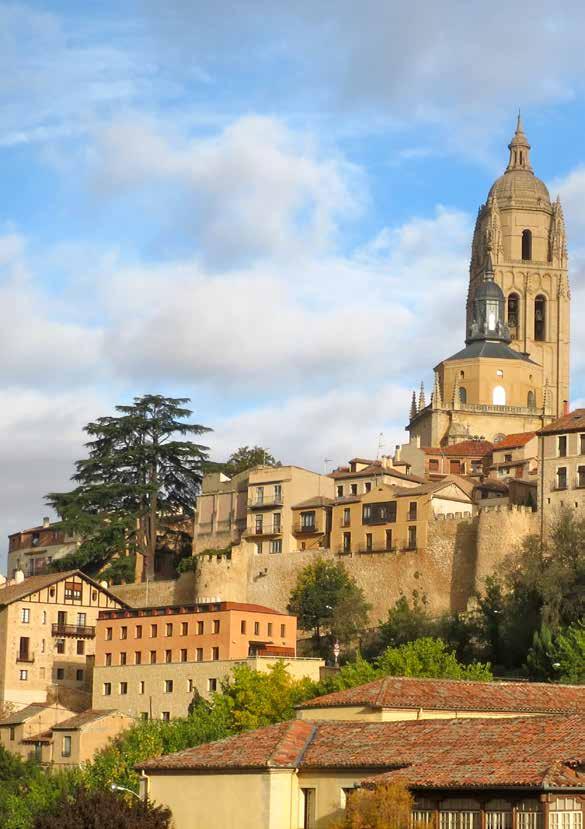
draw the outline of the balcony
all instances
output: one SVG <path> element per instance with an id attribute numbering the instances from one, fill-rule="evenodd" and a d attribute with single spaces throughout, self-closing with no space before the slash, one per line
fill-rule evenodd
<path id="1" fill-rule="evenodd" d="M 388 547 L 383 543 L 373 543 L 371 547 L 366 544 L 358 546 L 357 552 L 361 554 L 389 553 L 393 553 L 397 551 L 397 546 L 392 546 Z"/>
<path id="2" fill-rule="evenodd" d="M 247 537 L 256 537 L 256 538 L 269 536 L 282 535 L 282 529 L 281 525 L 275 525 L 271 523 L 263 523 L 262 527 L 256 527 L 248 528 L 244 534 Z"/>
<path id="3" fill-rule="evenodd" d="M 349 547 L 343 546 L 339 546 L 341 547 L 337 547 L 335 551 L 337 555 L 352 555 L 352 553 L 356 551 L 356 549 L 351 547 L 350 545 Z"/>
<path id="4" fill-rule="evenodd" d="M 30 654 L 19 653 L 16 658 L 16 663 L 23 663 L 32 664 L 35 660 L 34 655 Z"/>
<path id="5" fill-rule="evenodd" d="M 95 637 L 95 626 L 78 625 L 74 625 L 54 623 L 52 626 L 52 636 L 59 637 L 91 638 Z"/>
<path id="6" fill-rule="evenodd" d="M 258 496 L 253 497 L 248 500 L 248 508 L 253 509 L 258 509 L 284 505 L 283 504 L 283 499 L 282 495 L 265 495 L 260 497 Z"/>
<path id="7" fill-rule="evenodd" d="M 295 522 L 293 528 L 293 533 L 300 535 L 317 534 L 321 534 L 325 531 L 320 528 L 315 523 L 303 525 L 301 522 Z"/>

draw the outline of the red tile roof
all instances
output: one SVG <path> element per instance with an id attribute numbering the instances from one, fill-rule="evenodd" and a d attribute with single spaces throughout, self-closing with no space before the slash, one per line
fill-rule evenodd
<path id="1" fill-rule="evenodd" d="M 291 768 L 310 769 L 377 769 L 385 771 L 377 780 L 402 780 L 414 788 L 507 787 L 523 786 L 538 788 L 559 786 L 585 789 L 585 775 L 579 771 L 585 756 L 585 716 L 523 717 L 490 719 L 474 718 L 391 722 L 331 721 L 308 722 L 299 720 L 279 724 L 142 763 L 137 767 L 147 771 Z"/>
<path id="2" fill-rule="evenodd" d="M 585 431 L 585 409 L 580 408 L 560 418 L 538 431 L 537 434 L 542 435 L 581 431 Z"/>
<path id="3" fill-rule="evenodd" d="M 532 440 L 536 436 L 536 432 L 530 432 L 516 433 L 508 435 L 494 444 L 494 451 L 498 451 L 504 449 L 520 448 L 524 446 Z"/>
<path id="4" fill-rule="evenodd" d="M 458 443 L 443 447 L 427 447 L 423 448 L 423 452 L 428 455 L 437 455 L 451 457 L 483 457 L 493 451 L 494 446 L 491 442 L 482 440 L 468 440 Z"/>
<path id="5" fill-rule="evenodd" d="M 352 478 L 359 478 L 371 476 L 387 476 L 394 477 L 401 480 L 408 480 L 420 483 L 424 482 L 425 479 L 413 474 L 406 474 L 394 468 L 382 466 L 381 461 L 375 461 L 358 471 L 352 471 L 347 467 L 341 467 L 331 472 L 328 477 L 338 480 Z"/>
<path id="6" fill-rule="evenodd" d="M 523 713 L 579 713 L 585 715 L 585 686 L 576 686 L 534 683 L 461 681 L 388 676 L 360 686 L 315 698 L 299 706 L 303 709 L 327 707 L 365 706 L 377 709 L 383 708 L 472 711 Z"/>

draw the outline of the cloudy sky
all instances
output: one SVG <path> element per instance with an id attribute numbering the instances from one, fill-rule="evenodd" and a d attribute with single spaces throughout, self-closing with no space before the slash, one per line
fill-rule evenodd
<path id="1" fill-rule="evenodd" d="M 82 456 L 82 425 L 141 393 L 158 392 L 191 397 L 196 420 L 215 429 L 208 442 L 217 461 L 243 443 L 267 445 L 279 459 L 323 470 L 325 457 L 338 464 L 353 455 L 375 455 L 381 438 L 385 452 L 403 439 L 412 387 L 432 383 L 431 367 L 462 345 L 468 257 L 474 217 L 494 178 L 503 171 L 517 110 L 521 106 L 536 171 L 563 200 L 569 230 L 573 294 L 573 400 L 584 395 L 585 338 L 578 321 L 585 304 L 580 247 L 585 229 L 585 96 L 584 3 L 534 0 L 529 7 L 455 0 L 334 0 L 134 0 L 81 4 L 66 0 L 0 3 L 0 537 L 41 520 L 45 492 L 67 486 L 74 459 Z"/>

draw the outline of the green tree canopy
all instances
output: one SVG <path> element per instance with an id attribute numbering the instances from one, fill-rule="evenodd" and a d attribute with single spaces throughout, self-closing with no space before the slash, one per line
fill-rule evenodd
<path id="1" fill-rule="evenodd" d="M 493 678 L 489 664 L 475 662 L 465 665 L 458 661 L 454 651 L 450 650 L 445 642 L 436 638 L 426 637 L 395 647 L 388 647 L 377 661 L 377 667 L 380 673 L 384 675 L 489 681 Z"/>
<path id="2" fill-rule="evenodd" d="M 323 632 L 345 644 L 352 642 L 366 625 L 370 606 L 366 601 L 363 592 L 347 572 L 343 564 L 318 559 L 313 563 L 306 566 L 300 573 L 289 600 L 288 610 L 297 616 L 299 626 L 305 631 L 313 631 L 319 646 Z"/>
<path id="3" fill-rule="evenodd" d="M 222 471 L 230 478 L 239 473 L 260 465 L 272 466 L 274 467 L 281 466 L 281 463 L 275 459 L 268 449 L 258 446 L 251 447 L 247 446 L 243 446 L 234 451 L 225 463 L 221 465 Z"/>
<path id="4" fill-rule="evenodd" d="M 35 819 L 32 829 L 94 829 L 98 826 L 102 829 L 171 829 L 171 813 L 168 808 L 141 801 L 107 789 L 91 791 L 81 787 L 72 794 L 66 794 L 57 800 L 49 810 Z"/>
<path id="5" fill-rule="evenodd" d="M 88 458 L 77 461 L 73 479 L 78 485 L 70 492 L 48 494 L 46 501 L 57 510 L 65 530 L 81 536 L 82 544 L 74 560 L 60 559 L 59 566 L 95 569 L 120 552 L 135 552 L 144 557 L 146 575 L 153 575 L 157 541 L 162 526 L 167 534 L 178 517 L 192 515 L 207 456 L 207 447 L 189 440 L 178 440 L 177 436 L 186 437 L 200 435 L 210 430 L 206 427 L 185 421 L 193 414 L 185 405 L 190 399 L 164 397 L 160 395 L 146 395 L 135 398 L 133 404 L 116 406 L 117 415 L 102 417 L 86 426 Z"/>

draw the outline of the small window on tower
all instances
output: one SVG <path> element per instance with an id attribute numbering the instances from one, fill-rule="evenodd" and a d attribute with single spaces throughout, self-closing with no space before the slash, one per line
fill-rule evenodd
<path id="1" fill-rule="evenodd" d="M 534 339 L 537 341 L 545 341 L 546 317 L 546 297 L 540 295 L 535 298 L 534 313 Z"/>
<path id="2" fill-rule="evenodd" d="M 519 297 L 517 293 L 512 293 L 508 296 L 507 311 L 507 321 L 512 339 L 518 339 L 519 333 Z"/>
<path id="3" fill-rule="evenodd" d="M 522 260 L 526 261 L 530 261 L 532 258 L 532 234 L 529 229 L 525 229 L 522 233 Z"/>
<path id="4" fill-rule="evenodd" d="M 465 388 L 464 387 L 460 387 L 459 392 L 459 399 L 461 404 L 466 404 L 467 402 L 467 392 Z"/>

